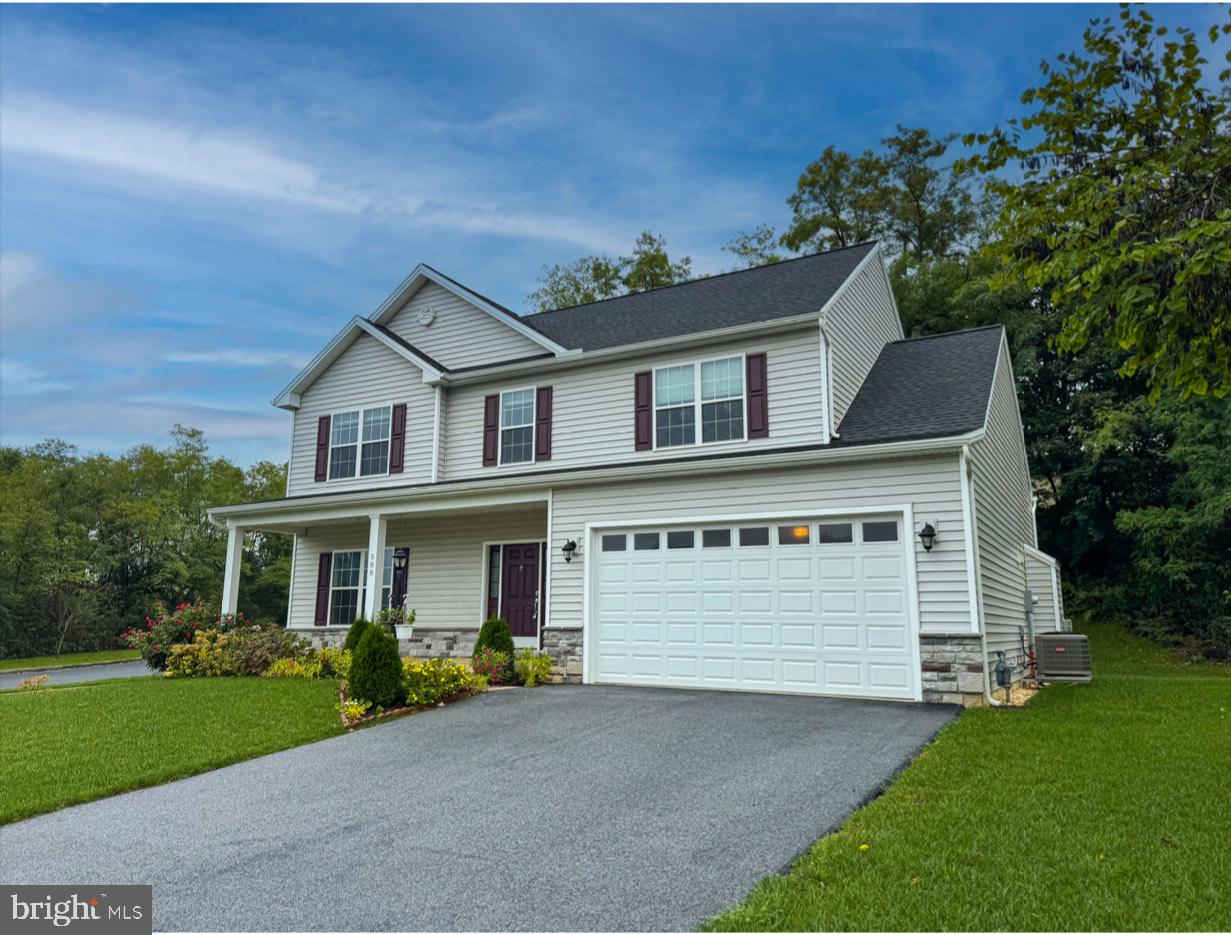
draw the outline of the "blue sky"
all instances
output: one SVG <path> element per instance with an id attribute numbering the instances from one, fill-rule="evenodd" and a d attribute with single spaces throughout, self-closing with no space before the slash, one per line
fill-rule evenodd
<path id="1" fill-rule="evenodd" d="M 719 248 L 741 229 L 785 220 L 785 200 L 803 166 L 829 144 L 855 150 L 874 145 L 900 122 L 939 132 L 981 130 L 1019 112 L 1018 95 L 1037 81 L 1039 60 L 1078 46 L 1085 22 L 1113 6 L 832 6 L 760 7 L 77 6 L 0 8 L 0 442 L 23 445 L 55 435 L 89 450 L 116 452 L 141 441 L 161 442 L 176 421 L 204 429 L 215 450 L 242 463 L 286 456 L 290 417 L 267 402 L 352 315 L 370 313 L 416 263 L 423 260 L 518 310 L 542 266 L 592 252 L 625 253 L 641 229 L 659 232 L 702 273 L 729 266 Z M 1156 9 L 1159 20 L 1201 27 L 1226 17 L 1223 8 L 1186 6 Z"/>

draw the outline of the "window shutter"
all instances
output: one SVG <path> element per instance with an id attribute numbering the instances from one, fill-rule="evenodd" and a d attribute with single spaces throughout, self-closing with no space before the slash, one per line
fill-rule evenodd
<path id="1" fill-rule="evenodd" d="M 327 477 L 330 435 L 331 417 L 327 415 L 319 417 L 316 446 L 314 482 L 320 482 L 325 481 Z"/>
<path id="2" fill-rule="evenodd" d="M 652 400 L 652 371 L 646 371 L 635 374 L 635 451 L 648 450 L 653 447 L 652 432 L 653 411 Z"/>
<path id="3" fill-rule="evenodd" d="M 392 408 L 388 473 L 403 473 L 404 467 L 405 432 L 407 409 L 406 404 L 396 404 Z"/>
<path id="4" fill-rule="evenodd" d="M 493 466 L 497 464 L 498 458 L 499 415 L 500 399 L 499 394 L 485 396 L 484 407 L 483 466 Z"/>
<path id="5" fill-rule="evenodd" d="M 330 591 L 330 582 L 332 559 L 332 553 L 326 552 L 319 556 L 318 576 L 316 597 L 314 626 L 327 626 L 328 618 Z"/>
<path id="6" fill-rule="evenodd" d="M 767 394 L 767 356 L 764 352 L 746 355 L 747 404 L 748 408 L 748 430 L 747 435 L 748 439 L 769 437 Z"/>
<path id="7" fill-rule="evenodd" d="M 535 439 L 535 461 L 547 461 L 551 459 L 553 390 L 551 386 L 537 388 Z"/>

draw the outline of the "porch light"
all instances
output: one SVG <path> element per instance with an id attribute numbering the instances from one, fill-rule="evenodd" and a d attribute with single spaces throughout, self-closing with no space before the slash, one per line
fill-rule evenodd
<path id="1" fill-rule="evenodd" d="M 937 531 L 931 523 L 926 523 L 918 534 L 924 549 L 929 553 L 932 549 L 937 537 Z"/>
<path id="2" fill-rule="evenodd" d="M 408 549 L 402 547 L 394 550 L 393 557 L 393 566 L 394 570 L 401 571 L 406 568 L 408 561 Z"/>
<path id="3" fill-rule="evenodd" d="M 562 547 L 562 552 L 566 563 L 571 562 L 573 555 L 577 548 L 577 543 L 573 540 L 567 540 Z"/>

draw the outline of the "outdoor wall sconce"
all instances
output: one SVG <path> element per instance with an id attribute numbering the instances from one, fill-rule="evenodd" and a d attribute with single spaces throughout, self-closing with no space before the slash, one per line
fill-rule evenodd
<path id="1" fill-rule="evenodd" d="M 395 549 L 393 555 L 393 567 L 395 571 L 403 571 L 407 567 L 408 561 L 408 549 L 403 547 Z"/>
<path id="2" fill-rule="evenodd" d="M 930 523 L 926 523 L 918 534 L 924 549 L 927 553 L 931 551 L 937 537 L 937 533 L 935 527 Z"/>
<path id="3" fill-rule="evenodd" d="M 567 540 L 562 547 L 563 556 L 566 563 L 570 562 L 577 548 L 577 543 L 573 540 Z"/>

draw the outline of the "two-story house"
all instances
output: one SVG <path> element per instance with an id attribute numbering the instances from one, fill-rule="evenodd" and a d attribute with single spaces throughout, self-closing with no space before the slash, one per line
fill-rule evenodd
<path id="1" fill-rule="evenodd" d="M 469 655 L 482 620 L 497 612 L 508 620 L 518 645 L 541 647 L 575 681 L 978 703 L 990 694 L 1000 653 L 1021 679 L 1032 633 L 1064 626 L 1055 561 L 1037 550 L 1032 494 L 1009 354 L 1000 326 L 905 340 L 879 247 L 867 244 L 572 308 L 521 317 L 428 266 L 419 266 L 369 317 L 354 317 L 274 401 L 294 419 L 288 485 L 283 500 L 214 508 L 212 518 L 230 529 L 222 609 L 235 610 L 244 532 L 281 533 L 295 537 L 287 628 L 326 641 L 338 641 L 351 621 L 402 601 L 417 617 L 409 653 Z"/>

